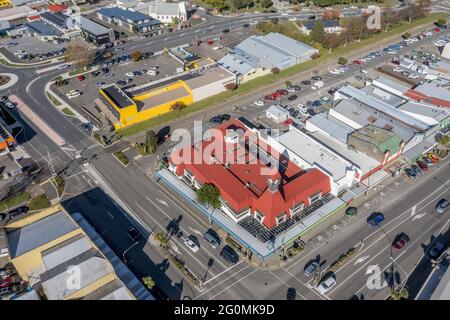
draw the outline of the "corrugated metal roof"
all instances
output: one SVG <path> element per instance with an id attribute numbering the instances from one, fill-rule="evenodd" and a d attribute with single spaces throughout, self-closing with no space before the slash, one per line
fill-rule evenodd
<path id="1" fill-rule="evenodd" d="M 139 12 L 121 9 L 121 8 L 114 7 L 112 8 L 102 8 L 97 11 L 99 14 L 112 18 L 118 18 L 118 19 L 126 21 L 128 19 L 134 22 L 137 22 L 143 20 L 152 19 L 154 19 L 149 16 L 145 14 Z"/>
<path id="2" fill-rule="evenodd" d="M 341 121 L 340 121 L 329 115 L 324 113 L 321 113 L 314 116 L 306 121 L 309 122 L 327 134 L 331 136 L 344 143 L 347 143 L 347 138 L 350 133 L 354 131 L 354 129 Z"/>
<path id="3" fill-rule="evenodd" d="M 331 28 L 340 26 L 339 21 L 335 20 L 325 19 L 323 20 L 309 20 L 307 21 L 302 23 L 305 28 L 309 30 L 312 30 L 315 24 L 319 21 L 323 22 L 324 28 Z"/>

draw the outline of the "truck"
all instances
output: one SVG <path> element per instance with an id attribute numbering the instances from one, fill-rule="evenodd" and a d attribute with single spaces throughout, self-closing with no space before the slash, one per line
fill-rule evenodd
<path id="1" fill-rule="evenodd" d="M 324 82 L 320 80 L 315 82 L 311 85 L 311 89 L 313 90 L 316 90 L 323 87 L 324 86 Z"/>

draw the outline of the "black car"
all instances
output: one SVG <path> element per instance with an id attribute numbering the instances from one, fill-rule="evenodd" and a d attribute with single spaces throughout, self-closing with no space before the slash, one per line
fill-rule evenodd
<path id="1" fill-rule="evenodd" d="M 214 124 L 221 124 L 223 121 L 223 119 L 219 116 L 213 116 L 209 121 Z"/>
<path id="2" fill-rule="evenodd" d="M 301 83 L 301 84 L 306 85 L 310 85 L 311 83 L 311 81 L 307 80 L 303 80 Z"/>
<path id="3" fill-rule="evenodd" d="M 225 34 L 230 32 L 230 29 L 225 29 L 221 31 L 223 32 L 221 33 L 225 33 Z"/>
<path id="4" fill-rule="evenodd" d="M 292 101 L 298 98 L 298 96 L 296 95 L 292 95 L 287 98 L 289 99 L 287 100 Z"/>
<path id="5" fill-rule="evenodd" d="M 223 114 L 219 116 L 222 120 L 223 122 L 228 121 L 232 118 L 231 117 L 229 114 Z"/>
<path id="6" fill-rule="evenodd" d="M 234 264 L 238 262 L 239 261 L 239 257 L 237 253 L 228 245 L 227 245 L 225 246 L 224 246 L 220 253 L 220 256 L 226 261 Z"/>
<path id="7" fill-rule="evenodd" d="M 116 84 L 119 85 L 126 85 L 127 83 L 127 82 L 123 80 L 120 80 L 116 81 Z"/>
<path id="8" fill-rule="evenodd" d="M 334 95 L 336 91 L 336 89 L 331 89 L 327 92 L 331 95 Z"/>
<path id="9" fill-rule="evenodd" d="M 293 116 L 291 117 L 297 117 L 299 115 L 300 111 L 299 110 L 295 110 L 291 115 Z"/>
<path id="10" fill-rule="evenodd" d="M 247 23 L 242 26 L 245 28 L 251 27 L 250 26 L 250 24 Z"/>
<path id="11" fill-rule="evenodd" d="M 28 212 L 29 208 L 26 206 L 22 206 L 17 208 L 16 208 L 8 212 L 8 215 L 11 217 L 18 215 L 23 213 L 24 214 Z"/>
<path id="12" fill-rule="evenodd" d="M 105 67 L 103 67 L 102 69 L 101 67 L 101 71 L 104 75 L 105 74 L 109 72 L 109 69 Z"/>
<path id="13" fill-rule="evenodd" d="M 307 107 L 309 107 L 313 105 L 313 102 L 309 100 L 305 103 Z"/>
<path id="14" fill-rule="evenodd" d="M 314 116 L 316 114 L 314 110 L 310 108 L 309 109 L 308 107 L 307 112 L 310 116 Z"/>
<path id="15" fill-rule="evenodd" d="M 405 168 L 405 171 L 406 175 L 410 178 L 414 178 L 415 180 L 416 176 L 416 173 L 410 168 Z"/>
<path id="16" fill-rule="evenodd" d="M 134 241 L 138 241 L 139 240 L 141 236 L 140 234 L 135 227 L 131 226 L 133 227 L 128 228 L 126 233 L 130 238 L 130 239 Z"/>
<path id="17" fill-rule="evenodd" d="M 313 76 L 311 79 L 315 81 L 319 81 L 323 79 L 319 76 Z"/>
<path id="18" fill-rule="evenodd" d="M 412 165 L 411 168 L 414 172 L 416 175 L 420 175 L 422 174 L 422 170 L 416 165 Z"/>

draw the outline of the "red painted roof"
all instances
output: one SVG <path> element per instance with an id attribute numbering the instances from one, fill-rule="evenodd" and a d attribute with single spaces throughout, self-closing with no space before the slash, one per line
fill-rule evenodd
<path id="1" fill-rule="evenodd" d="M 202 183 L 212 183 L 218 187 L 224 200 L 238 213 L 250 207 L 253 213 L 256 209 L 265 215 L 264 224 L 269 228 L 276 225 L 275 217 L 284 212 L 289 215 L 289 209 L 302 202 L 308 206 L 308 197 L 318 192 L 325 194 L 330 191 L 329 177 L 316 168 L 306 172 L 268 146 L 252 131 L 237 119 L 233 119 L 228 122 L 216 127 L 211 139 L 205 139 L 194 146 L 188 146 L 173 153 L 170 158 L 171 162 L 177 166 L 177 175 L 183 175 L 185 169 L 195 176 L 196 180 Z M 280 163 L 280 168 L 271 169 L 261 160 L 255 157 L 254 153 L 248 151 L 250 145 L 269 154 Z M 239 144 L 225 142 L 227 130 L 233 132 L 240 129 Z M 267 182 L 268 178 L 281 180 L 278 192 L 270 192 Z"/>
<path id="2" fill-rule="evenodd" d="M 31 16 L 27 17 L 28 21 L 31 21 L 40 19 L 40 15 L 33 15 L 35 16 Z"/>
<path id="3" fill-rule="evenodd" d="M 67 6 L 55 4 L 53 5 L 48 5 L 47 9 L 50 11 L 55 12 L 61 12 L 66 10 L 67 8 Z"/>
<path id="4" fill-rule="evenodd" d="M 429 96 L 423 93 L 413 89 L 410 89 L 406 91 L 404 95 L 408 97 L 417 101 L 421 101 L 425 102 L 439 106 L 446 107 L 450 108 L 450 101 L 445 100 Z"/>

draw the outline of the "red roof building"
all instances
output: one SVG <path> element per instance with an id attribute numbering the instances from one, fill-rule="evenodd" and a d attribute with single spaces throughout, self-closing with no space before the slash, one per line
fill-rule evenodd
<path id="1" fill-rule="evenodd" d="M 169 159 L 169 169 L 175 174 L 196 189 L 207 183 L 213 184 L 220 190 L 222 209 L 227 215 L 237 222 L 252 214 L 264 225 L 268 228 L 273 228 L 330 192 L 330 184 L 329 177 L 317 169 L 303 170 L 296 165 L 287 158 L 279 154 L 259 138 L 258 132 L 254 131 L 237 119 L 233 119 L 215 128 L 209 138 L 204 138 L 201 142 L 178 149 L 172 153 Z"/>
<path id="2" fill-rule="evenodd" d="M 52 12 L 63 12 L 67 10 L 67 6 L 56 4 L 52 4 L 54 5 L 48 5 L 47 9 Z"/>
<path id="3" fill-rule="evenodd" d="M 407 97 L 416 101 L 429 103 L 430 104 L 442 107 L 450 108 L 450 101 L 441 98 L 431 92 L 427 92 L 427 90 L 422 90 L 418 87 L 419 88 L 411 89 L 408 90 L 403 94 Z"/>

